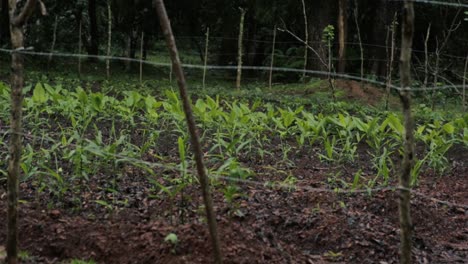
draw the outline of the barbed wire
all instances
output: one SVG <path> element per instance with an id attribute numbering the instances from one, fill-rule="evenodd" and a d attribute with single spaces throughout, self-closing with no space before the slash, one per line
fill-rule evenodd
<path id="1" fill-rule="evenodd" d="M 258 66 L 242 66 L 242 70 L 253 70 L 281 72 L 304 73 L 326 77 L 331 76 L 351 80 L 360 81 L 385 87 L 387 86 L 391 89 L 399 91 L 424 91 L 445 90 L 449 90 L 461 88 L 465 88 L 462 84 L 456 85 L 449 85 L 426 87 L 412 87 L 404 88 L 391 84 L 376 80 L 348 74 L 325 71 L 313 70 L 308 70 L 293 68 L 278 67 Z M 22 54 L 38 56 L 47 56 L 80 58 L 81 59 L 91 58 L 105 60 L 112 60 L 132 62 L 159 67 L 172 67 L 171 63 L 156 62 L 132 58 L 113 56 L 97 55 L 62 53 L 39 52 L 29 51 L 25 49 L 13 50 L 0 48 L 0 52 L 12 53 L 15 52 Z M 223 66 L 211 65 L 207 65 L 205 69 L 212 70 L 236 70 L 239 68 L 235 65 L 227 65 Z M 183 64 L 183 67 L 187 69 L 204 69 L 205 65 L 189 64 Z"/>

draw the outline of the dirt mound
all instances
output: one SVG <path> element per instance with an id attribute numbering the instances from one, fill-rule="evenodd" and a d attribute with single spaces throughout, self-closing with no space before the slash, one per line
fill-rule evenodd
<path id="1" fill-rule="evenodd" d="M 384 88 L 378 87 L 368 83 L 363 83 L 351 80 L 345 80 L 339 79 L 341 80 L 336 80 L 335 84 L 337 88 L 345 92 L 344 97 L 348 99 L 356 100 L 366 104 L 375 105 L 384 100 L 385 96 L 385 92 Z"/>

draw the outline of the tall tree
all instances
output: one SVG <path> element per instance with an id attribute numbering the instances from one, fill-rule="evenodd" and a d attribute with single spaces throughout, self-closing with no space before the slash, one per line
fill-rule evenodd
<path id="1" fill-rule="evenodd" d="M 316 56 L 309 56 L 310 63 L 308 64 L 310 68 L 324 71 L 328 71 L 327 66 L 322 63 L 322 61 L 327 61 L 327 49 L 322 40 L 323 34 L 323 30 L 329 25 L 333 24 L 334 10 L 337 10 L 333 3 L 334 2 L 322 1 L 311 1 L 308 7 L 308 18 L 310 27 L 309 28 L 310 45 L 313 49 L 317 51 L 320 56 L 319 60 Z"/>
<path id="2" fill-rule="evenodd" d="M 341 73 L 345 72 L 346 62 L 346 49 L 347 27 L 347 11 L 348 1 L 346 0 L 339 0 L 339 4 L 338 27 L 339 52 L 338 57 L 339 61 L 338 68 L 338 72 L 342 72 Z"/>
<path id="3" fill-rule="evenodd" d="M 98 28 L 97 11 L 97 0 L 89 0 L 88 3 L 89 26 L 90 28 L 90 40 L 88 49 L 88 53 L 91 55 L 98 55 L 99 47 L 99 32 Z"/>

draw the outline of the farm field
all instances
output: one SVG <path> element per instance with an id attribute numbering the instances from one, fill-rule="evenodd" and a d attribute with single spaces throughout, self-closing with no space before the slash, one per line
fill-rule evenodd
<path id="1" fill-rule="evenodd" d="M 411 0 L 259 1 L 114 0 L 98 1 L 0 0 L 0 224 L 0 264 L 151 264 L 332 263 L 393 264 L 468 263 L 468 59 L 468 0 Z"/>
<path id="2" fill-rule="evenodd" d="M 326 83 L 317 80 L 308 85 L 270 90 L 262 96 L 253 89 L 241 92 L 232 91 L 213 96 L 208 89 L 195 89 L 192 98 L 208 173 L 212 186 L 222 248 L 226 263 L 285 263 L 289 262 L 310 263 L 397 263 L 399 238 L 397 185 L 403 130 L 402 118 L 397 111 L 383 111 L 372 92 L 379 93 L 371 86 L 363 93 L 354 82 L 339 81 L 339 101 L 333 104 L 324 94 L 322 104 L 305 105 L 301 102 L 326 92 Z M 170 83 L 147 81 L 142 87 L 131 82 L 77 81 L 73 79 L 37 77 L 38 81 L 25 86 L 24 147 L 21 168 L 24 176 L 20 184 L 20 246 L 23 263 L 205 263 L 210 261 L 211 251 L 201 197 L 180 100 Z M 421 105 L 415 109 L 417 158 L 411 180 L 414 187 L 412 206 L 415 242 L 413 253 L 417 263 L 463 263 L 467 257 L 467 177 L 468 116 L 450 111 L 429 112 Z M 2 138 L 1 162 L 7 161 L 7 127 L 10 92 L 5 82 L 0 87 Z M 0 209 L 6 210 L 6 192 L 0 188 Z M 0 245 L 6 241 L 5 229 L 0 229 Z M 0 222 L 6 222 L 6 214 L 0 214 Z M 0 183 L 5 184 L 6 175 L 3 171 Z"/>

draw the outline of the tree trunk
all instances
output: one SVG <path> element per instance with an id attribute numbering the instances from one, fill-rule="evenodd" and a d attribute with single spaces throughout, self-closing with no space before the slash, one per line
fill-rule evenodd
<path id="1" fill-rule="evenodd" d="M 411 172 L 413 166 L 414 152 L 414 136 L 413 132 L 414 126 L 414 122 L 411 110 L 411 96 L 410 92 L 411 78 L 411 58 L 414 29 L 414 15 L 413 0 L 405 0 L 404 7 L 402 30 L 402 42 L 400 62 L 400 66 L 401 88 L 400 97 L 404 119 L 405 132 L 404 139 L 404 155 L 402 163 L 402 171 L 400 177 L 400 187 L 399 210 L 401 244 L 400 247 L 400 264 L 411 264 L 411 253 L 412 227 L 410 210 L 411 188 L 410 184 Z"/>
<path id="2" fill-rule="evenodd" d="M 11 79 L 11 103 L 10 132 L 11 134 L 10 141 L 8 169 L 8 182 L 7 186 L 8 190 L 7 229 L 7 238 L 6 242 L 7 258 L 7 264 L 18 264 L 18 200 L 20 168 L 20 161 L 22 150 L 22 106 L 23 98 L 22 91 L 24 84 L 24 60 L 21 54 L 17 52 L 12 52 Z M 28 0 L 17 16 L 16 8 L 17 0 L 8 0 L 9 8 L 10 32 L 11 44 L 13 50 L 24 48 L 24 36 L 23 27 L 33 10 L 36 4 L 36 0 Z"/>
<path id="3" fill-rule="evenodd" d="M 322 38 L 324 28 L 328 25 L 333 23 L 333 19 L 332 12 L 335 7 L 332 2 L 324 1 L 309 1 L 308 25 L 314 25 L 308 27 L 309 35 L 309 43 L 311 48 L 317 52 L 314 56 L 309 56 L 308 61 L 309 59 L 307 68 L 315 70 L 328 71 L 327 58 L 327 49 L 326 45 L 323 45 Z M 320 57 L 321 58 L 317 58 L 317 53 Z"/>
<path id="4" fill-rule="evenodd" d="M 339 53 L 338 57 L 339 61 L 338 66 L 338 72 L 343 73 L 345 72 L 346 64 L 346 49 L 347 27 L 347 9 L 348 1 L 346 0 L 339 0 L 339 8 L 338 25 L 339 49 Z"/>
<path id="5" fill-rule="evenodd" d="M 385 0 L 376 0 L 374 9 L 375 7 L 376 12 L 373 17 L 370 42 L 371 43 L 382 46 L 380 47 L 373 47 L 368 54 L 370 56 L 370 60 L 368 64 L 370 67 L 370 72 L 376 76 L 385 76 L 386 72 L 387 72 L 385 60 L 386 58 L 386 43 L 384 43 L 385 37 L 385 31 L 381 29 L 384 29 L 386 25 L 390 24 L 391 19 L 388 14 L 393 14 L 390 9 L 390 4 Z"/>
<path id="6" fill-rule="evenodd" d="M 11 105 L 11 127 L 10 150 L 10 158 L 8 168 L 8 225 L 7 244 L 8 264 L 17 263 L 17 257 L 18 251 L 17 247 L 18 243 L 18 235 L 17 231 L 18 227 L 18 217 L 17 213 L 18 197 L 18 181 L 20 174 L 20 160 L 22 149 L 21 141 L 22 123 L 22 99 L 23 101 L 22 89 L 24 85 L 23 73 L 24 67 L 24 60 L 21 54 L 17 53 L 12 53 Z M 11 34 L 12 50 L 23 47 L 23 27 L 11 26 L 10 30 Z"/>
<path id="7" fill-rule="evenodd" d="M 90 23 L 90 40 L 88 52 L 91 55 L 98 55 L 99 45 L 99 38 L 98 27 L 96 10 L 97 6 L 96 0 L 88 0 L 88 11 Z"/>

